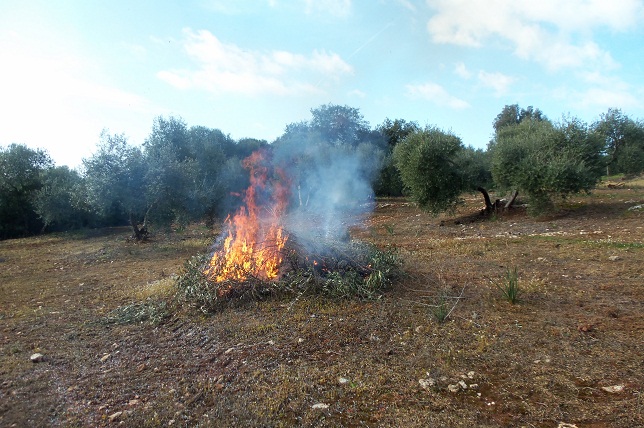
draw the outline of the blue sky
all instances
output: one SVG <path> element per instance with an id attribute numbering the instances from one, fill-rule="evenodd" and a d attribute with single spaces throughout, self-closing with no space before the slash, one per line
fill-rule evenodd
<path id="1" fill-rule="evenodd" d="M 63 1 L 3 0 L 0 4 L 0 146 L 18 143 L 47 150 L 58 165 L 77 166 L 94 152 L 102 128 L 127 135 L 131 144 L 141 144 L 149 133 L 155 116 L 178 116 L 189 124 L 217 128 L 237 139 L 249 136 L 270 141 L 283 133 L 286 124 L 309 119 L 311 109 L 327 103 L 357 107 L 373 128 L 387 118 L 399 118 L 452 131 L 468 145 L 484 148 L 492 135 L 492 122 L 505 104 L 534 105 L 555 121 L 566 113 L 591 123 L 610 108 L 619 108 L 633 119 L 644 118 L 644 2 L 640 0 L 425 0 L 305 0 Z"/>

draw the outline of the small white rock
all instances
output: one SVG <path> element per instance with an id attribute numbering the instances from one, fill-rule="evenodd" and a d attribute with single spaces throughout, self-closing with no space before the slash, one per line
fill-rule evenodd
<path id="1" fill-rule="evenodd" d="M 108 417 L 109 421 L 109 422 L 113 422 L 117 420 L 123 413 L 122 411 L 119 411 L 114 413 Z"/>
<path id="2" fill-rule="evenodd" d="M 338 381 L 340 384 L 344 384 L 349 383 L 349 379 L 342 377 L 340 377 L 339 376 Z"/>
<path id="3" fill-rule="evenodd" d="M 620 257 L 616 255 L 612 256 L 611 255 L 608 259 L 611 261 L 616 261 L 620 260 Z"/>
<path id="4" fill-rule="evenodd" d="M 34 363 L 36 363 L 44 361 L 44 355 L 40 353 L 35 353 L 30 356 L 30 360 Z"/>
<path id="5" fill-rule="evenodd" d="M 475 375 L 475 372 L 474 371 L 470 371 L 467 373 L 467 377 L 470 379 L 473 379 Z"/>
<path id="6" fill-rule="evenodd" d="M 423 389 L 428 389 L 431 387 L 435 386 L 436 382 L 433 378 L 428 378 L 426 379 L 419 379 L 419 381 L 418 381 L 420 385 Z"/>
<path id="7" fill-rule="evenodd" d="M 457 384 L 451 384 L 449 385 L 448 386 L 448 390 L 453 393 L 455 393 L 459 391 L 460 390 L 460 386 Z"/>
<path id="8" fill-rule="evenodd" d="M 468 389 L 468 385 L 462 380 L 458 382 L 458 385 L 464 390 Z"/>
<path id="9" fill-rule="evenodd" d="M 317 403 L 313 405 L 312 404 L 312 409 L 319 409 L 321 410 L 328 409 L 329 405 L 325 403 Z"/>
<path id="10" fill-rule="evenodd" d="M 624 385 L 612 385 L 614 386 L 608 386 L 602 387 L 600 388 L 606 392 L 613 393 L 618 393 L 623 391 L 624 387 Z"/>

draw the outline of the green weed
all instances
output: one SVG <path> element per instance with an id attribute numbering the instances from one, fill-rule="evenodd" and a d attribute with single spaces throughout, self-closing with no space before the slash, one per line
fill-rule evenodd
<path id="1" fill-rule="evenodd" d="M 447 319 L 451 311 L 448 305 L 447 299 L 445 295 L 441 294 L 437 299 L 436 304 L 431 306 L 431 312 L 434 317 L 438 323 L 444 323 Z"/>
<path id="2" fill-rule="evenodd" d="M 502 293 L 505 299 L 512 304 L 514 304 L 518 301 L 518 297 L 520 293 L 519 287 L 517 267 L 511 268 L 513 269 L 507 268 L 506 275 L 504 281 L 500 284 L 498 286 Z"/>

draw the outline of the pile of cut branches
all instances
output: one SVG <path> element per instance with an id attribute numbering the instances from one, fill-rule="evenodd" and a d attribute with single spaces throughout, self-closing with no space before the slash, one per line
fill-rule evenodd
<path id="1" fill-rule="evenodd" d="M 205 272 L 212 255 L 202 254 L 194 257 L 187 261 L 182 272 L 177 280 L 177 297 L 182 302 L 206 312 L 210 312 L 236 301 L 261 300 L 270 296 L 279 296 L 319 294 L 337 298 L 349 298 L 372 299 L 377 298 L 402 274 L 401 261 L 395 250 L 390 249 L 382 250 L 372 245 L 350 240 L 329 242 L 321 240 L 313 242 L 299 239 L 291 235 L 287 244 L 282 250 L 284 255 L 278 278 L 273 280 L 264 280 L 249 274 L 244 280 L 231 280 L 215 281 L 212 269 L 207 276 Z"/>

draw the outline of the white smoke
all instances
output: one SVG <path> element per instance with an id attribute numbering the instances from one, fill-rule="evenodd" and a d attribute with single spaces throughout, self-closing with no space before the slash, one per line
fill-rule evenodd
<path id="1" fill-rule="evenodd" d="M 291 188 L 292 194 L 290 208 L 284 224 L 285 228 L 302 242 L 321 247 L 332 241 L 345 240 L 349 237 L 349 228 L 360 224 L 366 214 L 373 210 L 374 200 L 372 182 L 380 167 L 383 152 L 373 145 L 365 143 L 355 146 L 335 145 L 319 143 L 294 147 L 290 145 L 276 148 L 276 158 L 280 161 L 280 165 L 292 179 Z"/>

